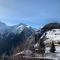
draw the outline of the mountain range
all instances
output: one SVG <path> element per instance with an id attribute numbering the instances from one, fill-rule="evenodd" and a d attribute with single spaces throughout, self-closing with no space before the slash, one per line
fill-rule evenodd
<path id="1" fill-rule="evenodd" d="M 6 51 L 9 51 L 12 47 L 16 47 L 16 45 L 21 44 L 22 44 L 22 41 L 24 41 L 30 36 L 31 36 L 32 33 L 33 35 L 34 29 L 33 28 L 22 23 L 21 23 L 17 25 L 12 26 L 8 26 L 4 23 L 0 22 L 0 54 L 4 52 L 7 53 L 9 53 Z"/>
<path id="2" fill-rule="evenodd" d="M 52 38 L 51 36 L 55 36 L 55 35 L 59 37 L 60 36 L 60 23 L 49 23 L 44 26 L 45 26 L 39 29 L 34 29 L 34 28 L 32 28 L 31 26 L 28 26 L 28 25 L 21 23 L 13 26 L 7 26 L 5 23 L 0 22 L 0 54 L 6 53 L 5 54 L 11 54 L 11 52 L 10 52 L 11 50 L 16 48 L 19 47 L 20 49 L 19 51 L 23 50 L 23 49 L 30 48 L 30 47 L 32 48 L 33 45 L 35 45 L 39 41 L 41 37 L 42 38 L 45 35 L 45 38 L 48 39 L 46 41 L 49 41 L 49 43 Z M 53 37 L 53 40 L 57 40 L 57 39 L 60 40 L 56 37 L 56 39 L 54 39 L 55 37 Z M 59 36 L 58 35 L 59 35 Z"/>

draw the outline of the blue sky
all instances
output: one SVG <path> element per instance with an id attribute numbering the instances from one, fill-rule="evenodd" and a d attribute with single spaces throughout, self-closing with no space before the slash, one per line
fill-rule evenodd
<path id="1" fill-rule="evenodd" d="M 60 22 L 60 0 L 0 0 L 0 21 L 4 22 L 9 25 L 14 25 L 20 23 L 24 23 L 28 25 L 32 25 L 30 26 L 37 28 L 42 26 L 46 24 L 46 23 L 53 22 Z"/>

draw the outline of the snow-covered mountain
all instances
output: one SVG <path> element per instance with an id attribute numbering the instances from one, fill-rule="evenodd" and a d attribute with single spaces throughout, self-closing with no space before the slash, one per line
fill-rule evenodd
<path id="1" fill-rule="evenodd" d="M 28 30 L 33 31 L 33 28 L 25 24 L 21 23 L 20 24 L 13 26 L 12 31 L 14 31 L 20 33 L 25 30 Z"/>
<path id="2" fill-rule="evenodd" d="M 28 30 L 26 29 L 33 31 L 33 28 L 29 26 L 22 23 L 12 26 L 8 26 L 4 23 L 0 22 L 0 33 L 2 33 L 3 31 L 3 33 L 7 31 L 10 32 L 18 33 L 16 32 L 20 33 L 24 30 Z"/>
<path id="3" fill-rule="evenodd" d="M 27 38 L 33 34 L 34 30 L 33 28 L 29 26 L 22 23 L 12 26 L 8 26 L 4 23 L 0 22 L 0 53 L 1 53 L 5 52 L 9 50 L 14 46 L 15 47 L 19 44 L 24 44 L 22 43 L 26 42 Z M 3 34 L 2 35 L 2 33 L 3 33 Z M 3 48 L 3 49 L 2 50 L 2 48 Z"/>
<path id="4" fill-rule="evenodd" d="M 33 48 L 33 45 L 34 45 L 39 42 L 40 38 L 42 38 L 45 35 L 45 42 L 51 42 L 53 40 L 53 41 L 60 41 L 60 24 L 59 23 L 50 23 L 46 25 L 42 28 L 41 29 L 36 29 L 36 30 L 30 26 L 24 24 L 22 23 L 13 26 L 8 26 L 5 24 L 4 23 L 0 22 L 0 33 L 3 32 L 3 34 L 2 35 L 0 34 L 0 53 L 2 53 L 4 51 L 4 52 L 7 51 L 7 49 L 10 50 L 13 44 L 16 47 L 17 44 L 20 46 L 21 49 L 22 49 L 22 45 L 23 47 L 28 47 L 29 48 L 30 47 L 30 48 Z M 25 43 L 27 43 L 25 44 Z M 2 49 L 2 48 L 4 48 Z M 20 43 L 21 43 L 21 44 Z M 20 44 L 20 45 L 19 44 Z"/>
<path id="5" fill-rule="evenodd" d="M 42 37 L 45 33 L 46 36 L 45 37 L 46 42 L 45 40 L 46 43 L 50 43 L 52 40 L 56 42 L 60 41 L 60 23 L 49 23 L 45 25 L 41 30 L 42 35 L 41 35 Z"/>

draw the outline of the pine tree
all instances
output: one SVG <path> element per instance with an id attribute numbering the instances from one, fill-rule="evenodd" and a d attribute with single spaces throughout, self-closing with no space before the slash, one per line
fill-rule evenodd
<path id="1" fill-rule="evenodd" d="M 55 53 L 56 49 L 55 48 L 54 42 L 52 40 L 50 52 Z"/>

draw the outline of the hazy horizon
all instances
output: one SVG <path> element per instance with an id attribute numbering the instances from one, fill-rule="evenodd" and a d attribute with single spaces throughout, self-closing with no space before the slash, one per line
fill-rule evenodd
<path id="1" fill-rule="evenodd" d="M 0 0 L 0 21 L 6 23 L 6 24 L 12 26 L 10 25 L 15 25 L 21 23 L 23 23 L 31 26 L 35 28 L 38 28 L 48 23 L 53 22 L 60 22 L 60 0 Z"/>

